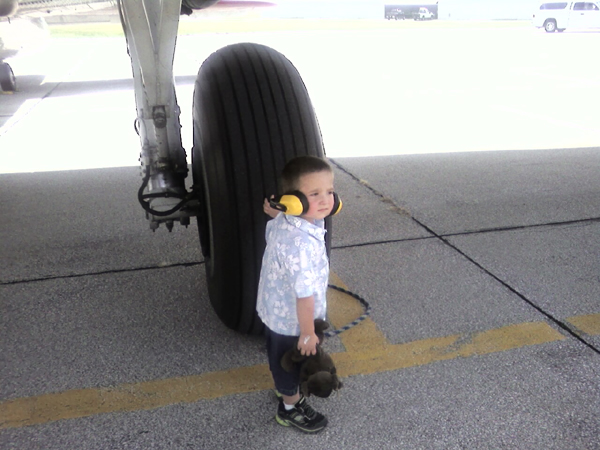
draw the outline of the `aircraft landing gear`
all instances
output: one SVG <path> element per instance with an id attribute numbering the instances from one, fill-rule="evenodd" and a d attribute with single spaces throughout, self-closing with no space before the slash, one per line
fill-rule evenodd
<path id="1" fill-rule="evenodd" d="M 8 63 L 2 62 L 4 63 L 0 63 L 0 86 L 3 91 L 11 92 L 16 91 L 16 79 L 12 70 L 12 69 Z"/>
<path id="2" fill-rule="evenodd" d="M 236 44 L 220 50 L 207 59 L 198 72 L 194 96 L 194 145 L 192 152 L 193 190 L 187 194 L 184 183 L 188 170 L 180 133 L 179 109 L 175 94 L 173 64 L 181 0 L 117 0 L 132 64 L 137 114 L 136 129 L 140 137 L 143 182 L 137 195 L 154 230 L 163 222 L 169 230 L 175 220 L 186 226 L 191 216 L 197 216 L 201 245 L 205 260 L 209 298 L 218 316 L 228 327 L 243 333 L 260 334 L 264 326 L 256 313 L 256 296 L 264 244 L 264 231 L 267 218 L 262 209 L 263 198 L 279 192 L 278 177 L 286 162 L 294 156 L 309 155 L 324 157 L 324 149 L 316 116 L 301 77 L 290 61 L 274 50 L 257 44 Z M 185 7 L 213 4 L 214 0 L 185 0 Z"/>

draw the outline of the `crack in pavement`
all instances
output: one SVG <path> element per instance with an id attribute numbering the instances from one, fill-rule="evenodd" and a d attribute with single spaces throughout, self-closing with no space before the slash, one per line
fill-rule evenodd
<path id="1" fill-rule="evenodd" d="M 63 279 L 79 278 L 83 277 L 104 275 L 109 274 L 114 274 L 165 269 L 183 267 L 191 267 L 204 264 L 204 261 L 197 261 L 193 262 L 189 262 L 168 264 L 161 264 L 150 266 L 145 266 L 132 268 L 116 269 L 111 269 L 100 271 L 61 275 L 51 275 L 34 278 L 4 281 L 0 281 L 0 286 L 14 285 Z"/>

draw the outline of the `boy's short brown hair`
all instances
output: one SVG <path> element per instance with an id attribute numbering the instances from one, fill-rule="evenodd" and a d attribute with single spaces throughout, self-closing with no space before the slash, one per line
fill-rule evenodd
<path id="1" fill-rule="evenodd" d="M 301 177 L 307 174 L 325 171 L 332 172 L 332 168 L 325 159 L 313 156 L 300 156 L 289 161 L 285 166 L 282 172 L 281 178 L 282 188 L 284 193 L 290 193 L 298 189 L 299 181 Z"/>

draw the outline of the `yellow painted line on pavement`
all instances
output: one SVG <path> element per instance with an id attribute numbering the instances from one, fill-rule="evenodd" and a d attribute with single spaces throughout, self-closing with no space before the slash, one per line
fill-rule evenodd
<path id="1" fill-rule="evenodd" d="M 105 413 L 126 412 L 153 409 L 178 403 L 189 403 L 204 399 L 209 399 L 234 394 L 266 390 L 272 387 L 272 380 L 267 364 L 197 375 L 121 385 L 111 388 L 93 388 L 73 390 L 5 401 L 0 404 L 0 428 L 11 428 L 27 426 L 66 419 L 80 418 Z"/>
<path id="2" fill-rule="evenodd" d="M 402 344 L 389 345 L 382 351 L 371 352 L 368 349 L 358 353 L 339 353 L 333 355 L 338 371 L 342 377 L 361 374 L 370 374 L 430 364 L 434 362 L 494 353 L 534 345 L 563 340 L 564 336 L 544 322 L 534 322 L 512 325 L 475 334 L 471 336 L 465 335 L 457 335 L 428 339 Z"/>
<path id="3" fill-rule="evenodd" d="M 363 350 L 372 350 L 384 348 L 388 343 L 386 338 L 371 319 L 367 318 L 363 322 L 339 335 L 340 338 L 347 352 L 351 353 Z M 335 290 L 330 290 L 327 295 L 328 309 L 328 318 L 333 327 L 340 328 L 361 316 L 364 312 L 361 304 L 347 295 Z M 347 287 L 336 274 L 331 273 L 329 283 L 347 290 Z"/>
<path id="4" fill-rule="evenodd" d="M 600 335 L 600 314 L 589 314 L 591 315 L 586 315 L 571 317 L 565 320 L 576 327 L 580 331 L 588 335 Z"/>
<path id="5" fill-rule="evenodd" d="M 81 389 L 8 400 L 0 402 L 0 428 L 17 428 L 67 419 L 82 418 L 104 413 L 114 413 L 153 409 L 179 403 L 188 403 L 230 395 L 267 390 L 273 387 L 268 365 L 264 364 L 190 376 L 119 385 L 114 387 Z M 563 340 L 564 336 L 544 322 L 522 323 L 471 334 L 450 336 L 427 339 L 401 344 L 390 344 L 372 320 L 367 319 L 357 326 L 339 336 L 347 351 L 332 355 L 341 376 L 369 374 L 425 365 L 435 362 L 500 352 L 518 348 Z M 351 297 L 337 291 L 333 291 L 328 293 L 330 320 L 335 327 L 342 326 L 362 314 L 361 305 L 357 306 Z M 571 323 L 588 331 L 596 329 L 598 314 L 590 318 L 570 318 Z M 334 276 L 332 280 L 340 285 L 340 281 Z"/>

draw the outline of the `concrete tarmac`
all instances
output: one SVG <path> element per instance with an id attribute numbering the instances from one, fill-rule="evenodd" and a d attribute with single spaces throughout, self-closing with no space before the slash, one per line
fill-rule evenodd
<path id="1" fill-rule="evenodd" d="M 0 338 L 3 353 L 0 368 L 0 447 L 8 449 L 272 449 L 292 447 L 359 449 L 600 449 L 600 275 L 600 145 L 592 146 L 599 126 L 588 118 L 584 104 L 568 118 L 564 115 L 574 96 L 596 98 L 600 92 L 595 65 L 587 61 L 545 79 L 547 84 L 577 74 L 580 84 L 555 96 L 567 106 L 538 112 L 540 92 L 521 91 L 519 113 L 495 125 L 509 127 L 531 119 L 511 149 L 485 133 L 465 137 L 466 152 L 454 152 L 460 138 L 432 133 L 420 140 L 404 133 L 374 134 L 371 148 L 364 145 L 379 127 L 372 116 L 338 136 L 344 121 L 354 119 L 335 92 L 327 94 L 325 80 L 336 78 L 324 68 L 327 53 L 316 53 L 317 70 L 298 49 L 296 57 L 313 95 L 336 176 L 336 189 L 344 201 L 344 211 L 333 220 L 332 281 L 366 297 L 373 309 L 370 319 L 326 342 L 343 378 L 344 388 L 332 399 L 310 399 L 313 406 L 329 417 L 329 427 L 315 437 L 278 426 L 273 417 L 277 404 L 266 364 L 263 339 L 234 333 L 219 322 L 209 303 L 196 225 L 151 233 L 135 197 L 141 180 L 136 160 L 139 144 L 131 126 L 135 112 L 126 55 L 116 38 L 87 41 L 63 40 L 51 43 L 45 56 L 21 60 L 20 92 L 0 96 L 0 155 L 0 236 L 2 243 Z M 343 40 L 388 47 L 388 33 L 259 36 L 294 53 L 293 38 L 310 48 L 340 48 L 343 68 L 353 64 Z M 523 28 L 495 30 L 450 28 L 434 31 L 447 42 L 497 42 L 498 33 L 510 43 L 518 36 L 526 50 L 548 36 Z M 210 47 L 195 37 L 185 37 L 176 63 L 181 109 L 190 108 L 194 69 Z M 362 313 L 356 300 L 332 290 L 329 294 L 329 319 L 337 328 Z M 550 37 L 560 49 L 573 41 L 596 46 L 599 34 L 566 33 Z M 357 66 L 356 81 L 367 72 L 400 74 L 388 59 Z M 512 93 L 531 82 L 520 52 L 504 73 L 519 70 Z M 431 119 L 432 129 L 458 130 L 463 118 Z M 463 88 L 465 105 L 482 104 L 483 87 Z M 441 86 L 436 93 L 423 93 L 423 105 L 457 95 Z M 255 36 L 215 35 L 210 44 L 215 46 Z M 397 31 L 396 39 L 417 39 L 425 30 Z M 366 109 L 377 101 L 361 91 L 354 98 Z M 551 124 L 550 136 L 564 145 L 551 146 L 539 132 Z M 387 125 L 394 124 L 394 109 L 386 106 L 381 116 Z M 184 130 L 185 147 L 191 149 L 189 132 Z M 182 115 L 182 125 L 189 127 L 189 112 Z M 337 103 L 343 122 L 334 120 Z M 370 85 L 381 93 L 391 86 Z M 403 86 L 396 99 L 409 94 Z M 478 115 L 466 106 L 464 114 Z"/>

